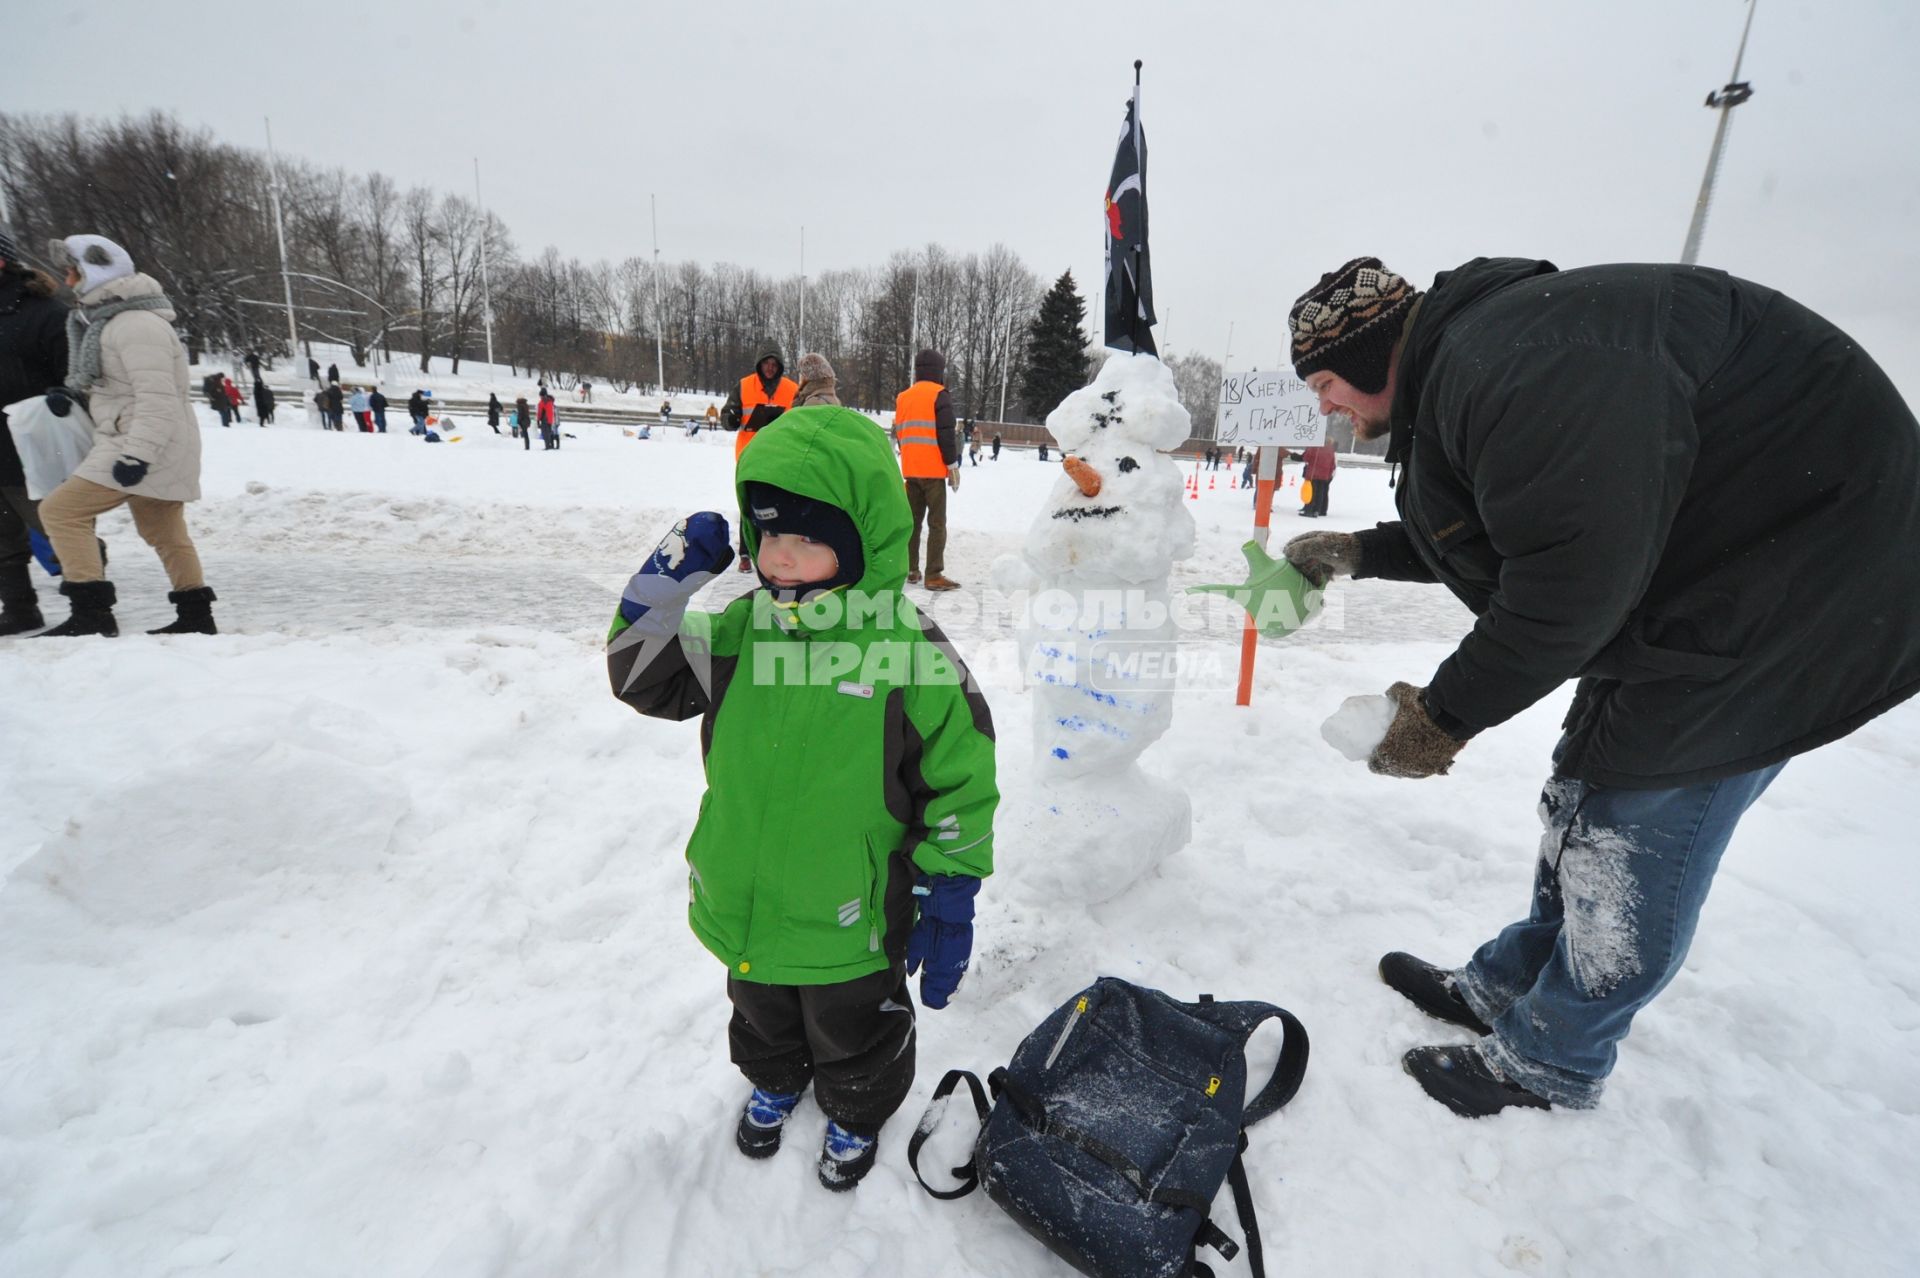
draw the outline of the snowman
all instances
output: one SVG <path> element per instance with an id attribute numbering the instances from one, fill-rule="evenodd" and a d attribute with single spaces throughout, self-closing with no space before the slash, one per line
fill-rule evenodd
<path id="1" fill-rule="evenodd" d="M 1192 808 L 1186 793 L 1141 771 L 1139 757 L 1170 725 L 1178 646 L 1169 587 L 1171 566 L 1193 554 L 1195 531 L 1179 470 L 1161 450 L 1175 448 L 1189 437 L 1190 423 L 1169 369 L 1153 355 L 1111 354 L 1092 383 L 1068 396 L 1046 419 L 1066 455 L 1061 477 L 1030 528 L 1022 555 L 996 568 L 999 585 L 1026 592 L 1028 603 L 1019 637 L 1034 704 L 1035 774 L 1038 790 L 1033 833 L 1048 855 L 1034 871 L 1048 891 L 1098 901 L 1116 895 L 1189 841 Z"/>

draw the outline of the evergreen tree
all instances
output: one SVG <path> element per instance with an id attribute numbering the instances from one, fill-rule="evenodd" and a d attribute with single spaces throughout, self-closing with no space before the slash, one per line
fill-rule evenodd
<path id="1" fill-rule="evenodd" d="M 1090 379 L 1086 350 L 1089 340 L 1081 326 L 1087 310 L 1069 271 L 1063 274 L 1044 296 L 1028 330 L 1026 366 L 1021 379 L 1021 394 L 1033 420 L 1041 420 L 1071 392 L 1080 388 Z"/>

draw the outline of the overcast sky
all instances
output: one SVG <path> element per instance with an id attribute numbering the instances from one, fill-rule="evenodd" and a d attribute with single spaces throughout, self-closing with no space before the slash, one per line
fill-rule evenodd
<path id="1" fill-rule="evenodd" d="M 388 0 L 384 3 L 176 4 L 153 0 L 12 0 L 4 109 L 109 114 L 165 108 L 233 143 L 259 147 L 266 114 L 284 154 L 470 193 L 477 154 L 488 201 L 529 254 L 549 244 L 588 260 L 649 252 L 648 195 L 658 193 L 662 256 L 797 272 L 804 224 L 807 269 L 880 264 L 892 250 L 937 242 L 961 253 L 1004 242 L 1047 279 L 1070 267 L 1099 313 L 1101 201 L 1136 56 L 1143 59 L 1153 257 L 1163 348 L 1202 350 L 1243 367 L 1278 359 L 1291 298 L 1345 258 L 1371 252 L 1426 287 L 1434 274 L 1480 254 L 1548 257 L 1561 265 L 1678 258 L 1716 123 L 1703 98 L 1728 78 L 1746 9 L 1741 0 L 1330 0 L 1319 3 L 777 3 Z M 1920 7 L 1910 0 L 1761 0 L 1742 72 L 1756 93 L 1735 115 L 1701 261 L 1782 288 L 1848 327 L 1920 401 Z"/>

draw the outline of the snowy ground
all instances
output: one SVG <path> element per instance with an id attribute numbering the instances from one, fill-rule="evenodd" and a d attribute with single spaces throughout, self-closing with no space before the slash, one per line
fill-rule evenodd
<path id="1" fill-rule="evenodd" d="M 0 1275 L 163 1275 L 980 1275 L 1067 1273 L 981 1196 L 952 1206 L 927 1199 L 905 1170 L 904 1139 L 941 1070 L 998 1065 L 1048 1009 L 1102 972 L 1178 993 L 1271 999 L 1295 1010 L 1313 1034 L 1313 1061 L 1299 1099 L 1254 1136 L 1250 1159 L 1273 1273 L 1894 1275 L 1920 1272 L 1920 956 L 1902 941 L 1920 904 L 1912 831 L 1920 822 L 1920 706 L 1909 705 L 1788 768 L 1736 837 L 1685 973 L 1635 1028 L 1601 1109 L 1462 1122 L 1422 1096 L 1396 1063 L 1405 1047 L 1450 1036 L 1377 982 L 1372 965 L 1392 947 L 1453 963 L 1526 906 L 1536 828 L 1533 806 L 1565 695 L 1472 743 L 1449 778 L 1416 783 L 1375 778 L 1321 742 L 1317 727 L 1345 696 L 1427 676 L 1469 619 L 1439 588 L 1349 583 L 1314 628 L 1261 650 L 1254 706 L 1236 710 L 1228 687 L 1195 686 L 1147 767 L 1191 788 L 1195 838 L 1185 851 L 1119 898 L 1091 909 L 1036 888 L 1049 849 L 1021 836 L 1030 717 L 1000 621 L 974 598 L 943 601 L 939 615 L 983 675 L 999 729 L 1007 817 L 981 911 L 976 969 L 951 1009 L 921 1015 L 921 1080 L 867 1185 L 843 1198 L 819 1189 L 810 1166 L 821 1118 L 807 1101 L 780 1156 L 752 1165 L 730 1147 L 742 1084 L 725 1062 L 723 974 L 685 929 L 682 851 L 701 783 L 695 727 L 642 720 L 608 697 L 599 647 L 618 587 L 673 514 L 726 503 L 731 441 L 634 440 L 588 425 L 558 453 L 528 452 L 481 429 L 457 444 L 252 427 L 206 431 L 207 498 L 190 512 L 219 601 L 220 637 L 5 644 L 0 673 Z M 973 587 L 1016 545 L 1056 470 L 1021 454 L 965 471 L 948 570 Z M 1248 506 L 1223 469 L 1196 503 L 1201 549 L 1175 583 L 1236 578 Z M 127 633 L 168 619 L 159 567 L 120 517 L 106 521 Z M 1278 528 L 1364 526 L 1391 509 L 1383 472 L 1347 470 L 1334 485 L 1330 520 L 1305 526 L 1283 505 Z M 1193 644 L 1228 683 L 1239 644 L 1226 604 Z"/>

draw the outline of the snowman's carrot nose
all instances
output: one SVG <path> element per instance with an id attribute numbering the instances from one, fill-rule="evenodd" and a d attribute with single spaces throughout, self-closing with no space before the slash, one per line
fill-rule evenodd
<path id="1" fill-rule="evenodd" d="M 1066 472 L 1074 481 L 1084 496 L 1090 498 L 1098 496 L 1102 487 L 1101 477 L 1092 467 L 1078 457 L 1070 455 L 1063 460 L 1063 466 Z"/>

